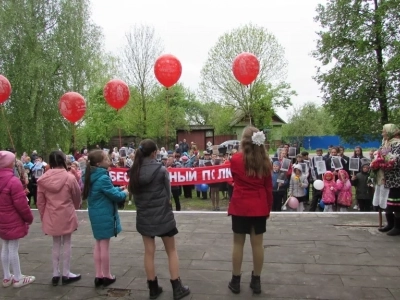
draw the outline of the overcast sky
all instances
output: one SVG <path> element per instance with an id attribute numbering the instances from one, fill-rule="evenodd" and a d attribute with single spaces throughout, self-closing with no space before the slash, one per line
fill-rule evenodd
<path id="1" fill-rule="evenodd" d="M 319 88 L 312 78 L 315 73 L 317 62 L 310 56 L 310 52 L 315 48 L 316 32 L 319 26 L 314 21 L 316 4 L 326 2 L 322 0 L 247 0 L 243 1 L 233 0 L 144 0 L 140 1 L 128 0 L 92 0 L 93 21 L 102 28 L 105 38 L 105 46 L 107 50 L 117 54 L 124 44 L 124 35 L 135 23 L 152 25 L 165 44 L 165 53 L 170 53 L 178 57 L 184 67 L 180 82 L 196 90 L 200 79 L 200 71 L 207 58 L 208 50 L 215 45 L 219 36 L 232 29 L 251 22 L 265 27 L 276 36 L 278 40 L 285 49 L 285 54 L 288 61 L 288 76 L 287 80 L 298 94 L 292 101 L 297 106 L 308 101 L 321 103 Z M 278 113 L 283 119 L 287 120 L 287 112 L 279 108 Z"/>

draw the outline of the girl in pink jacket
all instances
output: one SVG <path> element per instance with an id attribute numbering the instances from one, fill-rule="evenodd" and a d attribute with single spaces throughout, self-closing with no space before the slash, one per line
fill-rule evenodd
<path id="1" fill-rule="evenodd" d="M 339 192 L 337 200 L 338 204 L 339 211 L 344 212 L 346 212 L 348 207 L 350 207 L 352 203 L 352 187 L 351 182 L 349 179 L 348 173 L 344 170 L 339 170 L 338 174 L 338 178 L 336 183 L 336 187 Z"/>
<path id="2" fill-rule="evenodd" d="M 42 229 L 45 234 L 53 237 L 52 257 L 53 263 L 53 272 L 52 285 L 57 286 L 61 276 L 63 285 L 79 280 L 81 275 L 70 272 L 71 248 L 71 238 L 72 234 L 78 227 L 78 221 L 75 209 L 79 209 L 81 202 L 81 195 L 79 186 L 75 176 L 67 171 L 65 154 L 60 151 L 53 151 L 49 157 L 49 164 L 51 169 L 44 173 L 38 181 L 37 204 L 42 223 Z M 62 276 L 59 268 L 60 254 L 63 245 L 63 267 Z"/>
<path id="3" fill-rule="evenodd" d="M 29 225 L 33 223 L 33 218 L 23 186 L 19 178 L 14 175 L 15 155 L 7 151 L 0 151 L 0 238 L 2 242 L 1 260 L 2 264 L 4 277 L 2 283 L 3 287 L 8 287 L 12 285 L 17 288 L 30 284 L 35 280 L 35 276 L 26 276 L 21 274 L 20 264 L 18 251 L 19 245 L 19 239 L 25 237 L 28 233 Z M 10 265 L 12 267 L 13 275 L 10 271 Z"/>
<path id="4" fill-rule="evenodd" d="M 324 178 L 324 186 L 322 194 L 322 198 L 324 205 L 324 212 L 333 212 L 333 206 L 335 203 L 336 184 L 334 180 L 334 176 L 332 172 L 331 171 L 327 171 L 324 175 L 323 180 Z"/>

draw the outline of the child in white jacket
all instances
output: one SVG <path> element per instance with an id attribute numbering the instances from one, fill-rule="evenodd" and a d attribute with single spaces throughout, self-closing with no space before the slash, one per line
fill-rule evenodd
<path id="1" fill-rule="evenodd" d="M 307 178 L 307 176 L 302 174 L 302 170 L 300 165 L 294 165 L 293 170 L 295 171 L 294 172 L 291 176 L 288 194 L 298 199 L 299 203 L 299 205 L 297 209 L 298 212 L 303 212 L 304 210 L 304 203 L 306 200 L 306 188 L 307 188 L 309 184 Z"/>

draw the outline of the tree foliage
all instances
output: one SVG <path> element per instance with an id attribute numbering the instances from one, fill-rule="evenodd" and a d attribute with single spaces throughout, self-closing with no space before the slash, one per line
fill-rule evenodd
<path id="1" fill-rule="evenodd" d="M 400 119 L 398 114 L 400 81 L 400 33 L 398 29 L 400 25 L 400 6 L 398 0 L 327 0 L 325 5 L 318 5 L 316 21 L 320 23 L 322 30 L 318 33 L 319 37 L 313 56 L 320 61 L 322 66 L 318 68 L 316 79 L 321 86 L 324 102 L 329 112 L 333 115 L 338 134 L 346 140 L 363 141 L 371 137 L 371 133 L 378 135 L 383 124 L 390 122 L 398 122 Z"/>
<path id="2" fill-rule="evenodd" d="M 327 110 L 321 106 L 317 106 L 315 103 L 309 102 L 303 105 L 298 107 L 294 107 L 292 111 L 289 115 L 289 119 L 287 124 L 283 125 L 282 130 L 282 135 L 285 140 L 292 140 L 298 143 L 302 143 L 304 136 L 314 136 L 335 135 L 336 129 L 333 123 L 333 118 Z"/>
<path id="3" fill-rule="evenodd" d="M 136 115 L 140 118 L 137 123 L 138 133 L 139 137 L 144 137 L 149 134 L 147 127 L 147 112 L 149 111 L 146 106 L 148 101 L 157 85 L 153 71 L 154 63 L 163 50 L 163 45 L 161 40 L 156 34 L 154 28 L 146 25 L 135 25 L 130 31 L 125 34 L 126 42 L 121 55 L 121 68 L 123 77 L 129 85 L 133 87 L 138 91 L 136 106 L 141 109 L 141 114 Z"/>
<path id="4" fill-rule="evenodd" d="M 68 0 L 48 1 L 44 0 L 30 1 L 15 1 L 7 0 L 0 2 L 0 73 L 4 74 L 11 82 L 13 91 L 10 99 L 4 106 L 7 121 L 10 126 L 12 135 L 16 148 L 21 152 L 35 149 L 43 153 L 59 145 L 64 149 L 69 147 L 73 130 L 71 125 L 61 116 L 58 110 L 58 101 L 63 93 L 73 90 L 86 96 L 91 86 L 95 84 L 99 75 L 103 71 L 101 33 L 91 20 L 88 0 Z M 2 126 L 0 130 L 1 134 L 0 141 L 3 146 L 10 145 Z"/>
<path id="5" fill-rule="evenodd" d="M 275 106 L 288 107 L 290 104 L 290 97 L 295 94 L 290 88 L 289 84 L 285 82 L 287 63 L 284 57 L 284 49 L 278 42 L 274 35 L 266 29 L 262 27 L 250 24 L 235 29 L 222 35 L 218 40 L 215 46 L 209 51 L 208 58 L 201 72 L 200 92 L 202 99 L 211 102 L 217 102 L 243 112 L 251 121 L 255 126 L 262 127 L 269 124 L 270 118 L 263 118 L 261 114 L 271 115 Z M 240 84 L 234 77 L 232 71 L 232 64 L 236 56 L 243 52 L 251 52 L 260 60 L 260 72 L 255 82 L 247 87 Z"/>

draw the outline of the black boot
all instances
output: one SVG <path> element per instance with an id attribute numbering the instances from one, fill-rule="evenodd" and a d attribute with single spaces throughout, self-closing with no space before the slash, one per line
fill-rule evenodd
<path id="1" fill-rule="evenodd" d="M 253 275 L 253 271 L 252 273 L 250 285 L 251 290 L 252 289 L 254 294 L 259 294 L 261 293 L 261 289 L 260 276 L 257 276 Z"/>
<path id="2" fill-rule="evenodd" d="M 183 286 L 181 281 L 179 277 L 178 279 L 172 280 L 170 280 L 173 290 L 173 296 L 174 300 L 178 300 L 181 299 L 190 294 L 190 290 L 188 286 Z"/>
<path id="3" fill-rule="evenodd" d="M 158 284 L 158 279 L 156 276 L 154 280 L 148 280 L 147 282 L 149 290 L 149 297 L 150 299 L 154 299 L 158 298 L 158 297 L 163 291 L 162 286 L 161 288 Z"/>
<path id="4" fill-rule="evenodd" d="M 395 236 L 400 235 L 400 217 L 396 217 L 395 215 L 394 220 L 394 225 L 393 229 L 390 230 L 387 234 L 387 235 L 391 236 Z"/>
<path id="5" fill-rule="evenodd" d="M 391 230 L 393 228 L 394 224 L 394 215 L 395 214 L 386 212 L 385 215 L 387 221 L 387 225 L 385 227 L 377 229 L 381 232 L 387 232 Z"/>
<path id="6" fill-rule="evenodd" d="M 237 275 L 232 275 L 232 277 L 231 281 L 230 281 L 228 286 L 231 291 L 235 294 L 239 294 L 240 292 L 240 285 L 241 275 L 235 276 Z"/>

